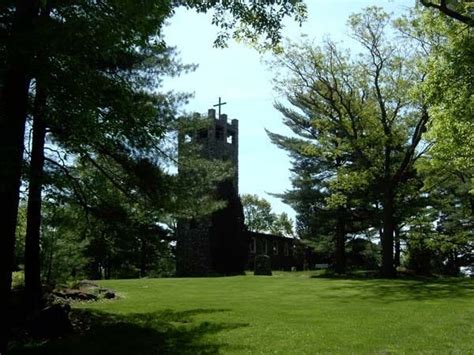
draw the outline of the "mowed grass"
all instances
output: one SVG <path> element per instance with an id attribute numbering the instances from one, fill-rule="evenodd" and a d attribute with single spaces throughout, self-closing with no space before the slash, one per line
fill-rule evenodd
<path id="1" fill-rule="evenodd" d="M 383 280 L 375 279 L 355 280 L 315 278 L 307 273 L 278 273 L 271 277 L 243 276 L 214 278 L 151 279 L 102 281 L 101 285 L 116 290 L 122 297 L 118 300 L 76 305 L 76 315 L 90 321 L 90 329 L 81 334 L 50 342 L 38 347 L 22 349 L 19 353 L 43 354 L 162 354 L 269 353 L 290 354 L 341 353 L 385 354 L 392 353 L 454 354 L 474 354 L 474 283 L 472 279 L 451 279 L 424 281 L 410 280 Z"/>

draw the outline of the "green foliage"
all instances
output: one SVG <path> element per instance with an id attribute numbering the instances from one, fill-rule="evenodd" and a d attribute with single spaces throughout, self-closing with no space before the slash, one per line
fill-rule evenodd
<path id="1" fill-rule="evenodd" d="M 474 242 L 473 198 L 469 191 L 472 185 L 468 177 L 470 172 L 451 171 L 448 167 L 442 170 L 435 167 L 430 160 L 422 160 L 418 165 L 419 170 L 424 177 L 424 185 L 422 193 L 429 195 L 423 209 L 419 209 L 418 213 L 407 219 L 406 233 L 408 260 L 408 267 L 425 274 L 434 273 L 457 275 L 461 267 L 471 265 L 473 258 L 472 249 Z"/>
<path id="2" fill-rule="evenodd" d="M 474 21 L 473 12 L 474 6 L 471 1 L 467 0 L 453 1 L 440 1 L 420 0 L 420 3 L 427 8 L 436 9 L 436 11 L 440 11 L 442 13 L 446 16 L 461 22 L 471 27 L 474 27 Z"/>
<path id="3" fill-rule="evenodd" d="M 149 272 L 147 276 L 152 278 L 163 277 L 172 277 L 176 275 L 176 264 L 174 254 L 174 249 L 170 248 L 164 249 L 165 250 L 161 250 L 157 260 L 154 263 L 154 268 Z"/>
<path id="4" fill-rule="evenodd" d="M 405 37 L 418 41 L 420 50 L 423 56 L 416 64 L 426 75 L 423 81 L 414 87 L 414 94 L 425 98 L 431 119 L 426 136 L 425 149 L 429 149 L 427 159 L 420 160 L 416 167 L 423 182 L 422 197 L 423 204 L 417 207 L 418 212 L 408 216 L 406 228 L 407 254 L 407 266 L 421 273 L 442 273 L 454 275 L 458 273 L 460 266 L 472 263 L 472 215 L 472 168 L 474 120 L 472 110 L 473 89 L 472 85 L 474 78 L 472 29 L 457 21 L 448 18 L 436 12 L 417 9 L 408 16 L 398 21 L 398 25 Z M 456 11 L 463 11 L 460 7 L 452 8 Z M 462 6 L 458 3 L 449 6 Z"/>
<path id="5" fill-rule="evenodd" d="M 43 262 L 43 279 L 50 283 L 56 283 L 75 278 L 134 277 L 171 272 L 172 267 L 166 264 L 166 272 L 160 268 L 161 257 L 170 258 L 169 231 L 162 222 L 171 223 L 170 217 L 176 207 L 173 192 L 176 187 L 176 176 L 163 174 L 160 168 L 150 163 L 148 159 L 134 159 L 118 152 L 114 153 L 117 160 L 105 156 L 80 158 L 66 166 L 52 164 L 48 166 L 48 184 L 45 192 L 49 203 L 44 215 L 42 256 Z"/>
<path id="6" fill-rule="evenodd" d="M 255 195 L 247 194 L 243 194 L 241 198 L 244 210 L 244 214 L 245 220 L 246 225 L 249 230 L 255 232 L 267 232 L 271 230 L 271 226 L 275 221 L 275 216 L 272 212 L 270 203 L 266 200 Z"/>
<path id="7" fill-rule="evenodd" d="M 292 237 L 293 235 L 293 222 L 285 212 L 282 213 L 278 215 L 277 215 L 275 220 L 271 226 L 270 229 L 271 234 L 283 236 L 288 237 Z"/>
<path id="8" fill-rule="evenodd" d="M 379 266 L 381 261 L 380 254 L 380 246 L 364 238 L 355 238 L 348 241 L 346 247 L 347 263 L 350 268 L 354 269 L 373 270 L 377 270 Z"/>
<path id="9" fill-rule="evenodd" d="M 43 208 L 43 220 L 41 246 L 41 272 L 43 281 L 47 284 L 61 284 L 71 280 L 82 278 L 87 278 L 87 268 L 88 258 L 84 255 L 88 242 L 85 236 L 85 226 L 80 220 L 82 216 L 80 210 L 72 208 L 68 205 L 58 206 L 54 204 L 48 203 Z"/>
<path id="10" fill-rule="evenodd" d="M 445 167 L 449 165 L 450 169 L 466 170 L 474 168 L 474 132 L 474 45 L 473 28 L 468 28 L 457 21 L 451 20 L 427 10 L 404 21 L 406 32 L 422 41 L 429 54 L 419 65 L 425 67 L 428 74 L 420 89 L 426 97 L 430 105 L 430 114 L 432 118 L 428 136 L 433 145 L 431 152 L 433 158 L 432 163 L 439 167 Z"/>
<path id="11" fill-rule="evenodd" d="M 192 0 L 182 0 L 175 2 L 177 5 L 182 5 L 188 8 L 192 8 L 199 12 L 206 12 L 213 9 L 212 23 L 221 29 L 214 43 L 215 46 L 221 47 L 225 47 L 230 36 L 237 40 L 242 40 L 247 42 L 261 50 L 272 48 L 277 50 L 281 37 L 282 21 L 289 16 L 294 18 L 294 20 L 301 24 L 307 17 L 306 5 L 300 0 L 285 0 L 277 2 L 265 0 L 256 2 L 230 1 L 214 2 L 216 1 L 207 2 Z"/>
<path id="12" fill-rule="evenodd" d="M 256 195 L 244 194 L 241 198 L 243 206 L 246 226 L 249 230 L 254 232 L 269 233 L 276 235 L 290 237 L 294 236 L 293 227 L 293 222 L 285 212 L 279 214 L 273 213 L 269 202 L 263 198 L 261 198 Z"/>
<path id="13" fill-rule="evenodd" d="M 13 289 L 17 288 L 21 288 L 24 287 L 24 277 L 25 279 L 24 272 L 22 271 L 14 271 L 12 274 L 12 287 Z"/>

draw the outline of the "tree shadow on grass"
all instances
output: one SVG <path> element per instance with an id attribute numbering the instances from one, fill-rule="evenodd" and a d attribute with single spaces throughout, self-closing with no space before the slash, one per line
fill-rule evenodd
<path id="1" fill-rule="evenodd" d="M 344 291 L 356 292 L 359 299 L 377 300 L 383 302 L 414 301 L 421 301 L 445 299 L 465 299 L 470 300 L 474 299 L 474 280 L 465 278 L 427 279 L 384 279 L 370 278 L 372 279 L 352 277 L 346 278 L 337 277 L 335 278 L 325 278 L 326 280 L 337 281 L 331 289 L 331 293 L 326 297 L 335 298 L 347 299 L 347 293 Z"/>
<path id="2" fill-rule="evenodd" d="M 244 323 L 229 323 L 195 322 L 192 317 L 201 314 L 227 311 L 222 309 L 194 309 L 180 312 L 169 310 L 150 313 L 141 313 L 121 315 L 89 310 L 73 310 L 71 315 L 75 328 L 75 333 L 63 338 L 45 343 L 33 343 L 28 346 L 23 345 L 13 350 L 11 354 L 89 354 L 106 354 L 123 355 L 138 354 L 142 355 L 161 354 L 217 354 L 224 350 L 234 349 L 236 347 L 217 342 L 211 336 L 219 332 L 249 326 Z"/>

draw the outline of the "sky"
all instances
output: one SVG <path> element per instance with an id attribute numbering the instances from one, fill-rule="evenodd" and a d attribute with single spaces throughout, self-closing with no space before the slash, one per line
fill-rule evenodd
<path id="1" fill-rule="evenodd" d="M 269 69 L 268 61 L 269 57 L 264 58 L 256 50 L 241 43 L 229 42 L 228 48 L 222 49 L 214 48 L 213 43 L 218 29 L 212 25 L 209 14 L 198 14 L 190 10 L 178 9 L 164 32 L 167 45 L 175 46 L 183 63 L 198 64 L 198 68 L 193 72 L 164 81 L 163 89 L 195 94 L 182 109 L 182 113 L 198 112 L 205 114 L 222 96 L 222 101 L 228 103 L 222 107 L 222 113 L 226 113 L 229 119 L 239 119 L 239 194 L 255 194 L 270 201 L 275 213 L 287 212 L 294 219 L 295 211 L 268 193 L 281 193 L 291 188 L 291 163 L 286 153 L 272 144 L 264 129 L 278 133 L 289 133 L 288 129 L 282 122 L 282 116 L 273 106 L 276 101 L 283 101 L 274 90 L 272 79 L 277 73 Z M 414 5 L 415 0 L 306 0 L 308 8 L 308 19 L 301 27 L 291 20 L 284 22 L 283 36 L 295 41 L 304 36 L 318 45 L 327 36 L 351 48 L 355 48 L 349 37 L 346 22 L 350 14 L 358 12 L 368 6 L 380 6 L 390 13 L 399 14 Z"/>

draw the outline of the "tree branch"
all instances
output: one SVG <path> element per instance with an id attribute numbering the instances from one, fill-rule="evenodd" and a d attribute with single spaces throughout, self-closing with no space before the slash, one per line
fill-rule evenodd
<path id="1" fill-rule="evenodd" d="M 81 187 L 76 178 L 72 176 L 72 175 L 67 167 L 48 157 L 45 157 L 45 161 L 46 161 L 60 169 L 71 182 L 71 186 L 75 196 L 76 196 L 78 200 L 80 205 L 87 211 L 90 210 L 90 207 L 87 203 L 87 201 Z M 58 154 L 59 156 L 59 151 Z"/>
<path id="2" fill-rule="evenodd" d="M 434 8 L 448 16 L 461 22 L 469 26 L 470 27 L 474 27 L 474 18 L 464 15 L 449 8 L 446 3 L 446 0 L 441 0 L 439 5 L 430 1 L 424 0 L 420 0 L 420 3 L 424 6 L 428 8 Z"/>

